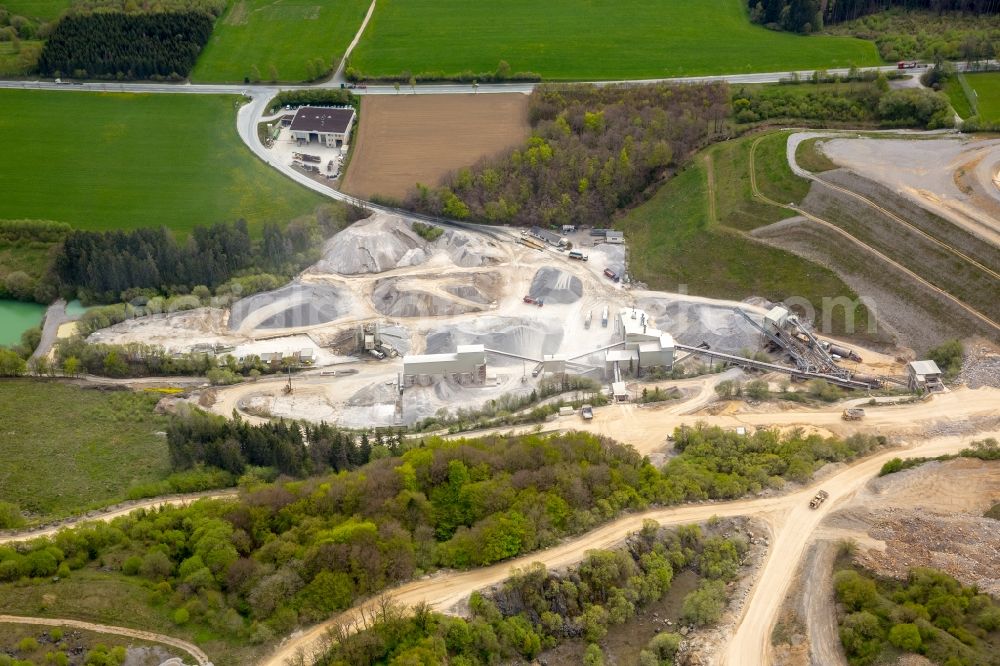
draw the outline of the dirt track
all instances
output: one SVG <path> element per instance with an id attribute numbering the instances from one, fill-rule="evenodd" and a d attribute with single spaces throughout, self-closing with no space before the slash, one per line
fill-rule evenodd
<path id="1" fill-rule="evenodd" d="M 68 627 L 107 634 L 124 636 L 141 640 L 159 643 L 177 648 L 191 655 L 200 666 L 207 666 L 212 663 L 208 656 L 194 644 L 172 637 L 156 633 L 69 619 L 53 618 L 26 617 L 6 615 L 0 615 L 0 623 L 24 624 L 61 627 Z"/>
<path id="2" fill-rule="evenodd" d="M 401 199 L 418 182 L 435 187 L 444 175 L 453 170 L 470 165 L 520 143 L 528 137 L 530 129 L 527 118 L 527 97 L 521 94 L 461 95 L 436 96 L 428 95 L 407 95 L 405 86 L 398 95 L 377 95 L 364 97 L 357 137 L 342 189 L 355 196 L 369 198 L 375 194 Z"/>
<path id="3" fill-rule="evenodd" d="M 108 522 L 140 509 L 154 509 L 164 506 L 183 506 L 201 499 L 218 499 L 235 497 L 239 491 L 235 489 L 229 490 L 211 491 L 166 497 L 153 498 L 137 501 L 111 510 L 92 517 L 84 516 L 52 526 L 26 531 L 14 533 L 0 534 L 0 546 L 7 543 L 28 541 L 32 539 L 54 535 L 59 531 L 85 522 Z"/>
<path id="4" fill-rule="evenodd" d="M 641 527 L 642 520 L 652 518 L 665 526 L 700 521 L 714 516 L 757 516 L 769 524 L 773 534 L 772 548 L 745 606 L 743 620 L 720 660 L 729 666 L 768 664 L 771 629 L 791 581 L 790 571 L 801 558 L 822 518 L 851 501 L 859 489 L 875 475 L 885 461 L 900 454 L 897 448 L 863 460 L 797 492 L 783 496 L 714 504 L 691 505 L 630 515 L 553 548 L 490 567 L 466 572 L 442 573 L 398 587 L 386 594 L 405 607 L 424 601 L 439 610 L 447 610 L 474 591 L 505 580 L 513 569 L 541 561 L 551 568 L 566 566 L 578 561 L 588 549 L 607 548 Z M 961 391 L 935 398 L 931 403 L 876 411 L 868 424 L 910 425 L 919 417 L 935 420 L 995 413 L 1000 400 L 1000 391 L 993 390 Z M 300 652 L 308 655 L 321 648 L 328 628 L 337 624 L 350 625 L 378 605 L 378 600 L 370 600 L 339 616 L 294 636 L 261 662 L 267 666 L 280 666 Z M 956 451 L 968 445 L 970 437 L 944 437 L 920 441 L 906 450 L 907 455 L 933 456 Z M 761 424 L 807 422 L 831 423 L 840 417 L 834 411 L 759 415 Z M 630 442 L 636 418 L 616 418 L 618 438 Z M 831 494 L 827 502 L 816 511 L 808 509 L 808 499 L 821 486 Z M 995 436 L 1000 433 L 982 433 L 976 437 Z"/>

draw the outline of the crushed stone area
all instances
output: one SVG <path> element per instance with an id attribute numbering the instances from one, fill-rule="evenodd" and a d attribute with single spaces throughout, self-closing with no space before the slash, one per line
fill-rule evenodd
<path id="1" fill-rule="evenodd" d="M 882 576 L 904 578 L 909 568 L 920 566 L 941 569 L 966 584 L 976 584 L 984 591 L 1000 595 L 1000 522 L 982 516 L 989 507 L 1000 501 L 1000 463 L 966 458 L 945 461 L 926 463 L 915 468 L 875 479 L 862 490 L 852 508 L 836 513 L 831 520 L 832 526 L 853 530 L 864 530 L 870 538 L 885 543 L 882 547 L 860 549 L 857 557 L 860 564 Z"/>
<path id="2" fill-rule="evenodd" d="M 384 272 L 395 269 L 422 265 L 438 258 L 458 266 L 471 267 L 485 266 L 500 260 L 502 256 L 496 243 L 485 237 L 446 228 L 437 240 L 429 242 L 415 232 L 407 221 L 400 217 L 383 213 L 376 213 L 369 218 L 360 221 L 337 234 L 325 244 L 322 258 L 309 272 L 353 275 Z"/>
<path id="3" fill-rule="evenodd" d="M 693 346 L 707 342 L 712 349 L 724 352 L 737 352 L 744 348 L 756 349 L 760 343 L 761 334 L 742 317 L 735 313 L 731 306 L 717 305 L 685 301 L 665 296 L 656 298 L 641 298 L 638 302 L 639 307 L 649 313 L 660 330 L 669 331 L 677 342 Z"/>
<path id="4" fill-rule="evenodd" d="M 1000 349 L 996 345 L 983 340 L 976 340 L 966 345 L 966 350 L 961 371 L 958 380 L 962 383 L 973 389 L 985 386 L 1000 387 Z"/>
<path id="5" fill-rule="evenodd" d="M 486 316 L 462 322 L 456 326 L 447 326 L 430 331 L 427 336 L 425 353 L 450 353 L 459 345 L 483 344 L 486 348 L 533 358 L 541 358 L 541 354 L 554 354 L 559 350 L 565 332 L 560 323 L 540 318 L 527 318 Z M 521 363 L 517 360 L 498 357 L 494 363 L 499 364 Z"/>
<path id="6" fill-rule="evenodd" d="M 546 303 L 561 304 L 575 303 L 583 296 L 583 285 L 580 278 L 557 268 L 543 267 L 538 270 L 533 277 L 529 291 L 529 295 L 536 300 L 541 300 Z"/>
<path id="7" fill-rule="evenodd" d="M 437 278 L 433 276 L 413 277 L 390 277 L 375 282 L 372 298 L 374 309 L 382 314 L 395 317 L 449 316 L 482 311 L 497 301 L 503 278 L 496 272 L 472 273 L 468 273 Z"/>
<path id="8" fill-rule="evenodd" d="M 308 284 L 296 281 L 274 291 L 258 293 L 238 301 L 232 305 L 229 320 L 229 327 L 234 330 L 247 329 L 283 329 L 317 325 L 336 320 L 347 311 L 350 301 L 340 288 L 326 284 Z"/>

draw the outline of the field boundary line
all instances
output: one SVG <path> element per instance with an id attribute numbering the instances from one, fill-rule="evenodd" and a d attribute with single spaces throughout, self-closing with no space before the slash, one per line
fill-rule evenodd
<path id="1" fill-rule="evenodd" d="M 978 103 L 978 97 L 977 95 L 968 82 L 963 72 L 956 72 L 956 76 L 972 111 L 972 116 L 979 116 Z"/>
<path id="2" fill-rule="evenodd" d="M 758 189 L 755 170 L 755 154 L 758 145 L 768 134 L 755 140 L 751 146 L 749 164 L 751 187 L 753 195 L 768 204 L 792 211 L 799 215 L 833 230 L 925 286 L 936 292 L 968 312 L 1000 333 L 1000 325 L 948 292 L 934 285 L 914 272 L 897 262 L 878 250 L 868 245 L 845 230 L 830 222 L 808 212 L 803 209 L 774 201 L 765 195 Z"/>
<path id="3" fill-rule="evenodd" d="M 330 79 L 331 83 L 339 81 L 343 75 L 348 59 L 352 52 L 359 42 L 369 22 L 373 15 L 376 5 L 376 0 L 372 0 L 368 10 L 360 26 L 353 39 L 348 46 L 338 65 L 338 67 L 332 78 Z"/>
<path id="4" fill-rule="evenodd" d="M 706 180 L 709 222 L 713 226 L 718 224 L 716 201 L 715 184 L 714 164 L 711 153 L 707 152 L 704 159 L 706 170 Z"/>
<path id="5" fill-rule="evenodd" d="M 169 636 L 152 632 L 64 618 L 53 618 L 31 617 L 8 615 L 0 615 L 0 623 L 20 624 L 50 626 L 64 626 L 101 633 L 117 635 L 169 645 L 185 652 L 194 658 L 200 666 L 212 666 L 212 662 L 204 651 L 195 645 L 186 641 Z"/>

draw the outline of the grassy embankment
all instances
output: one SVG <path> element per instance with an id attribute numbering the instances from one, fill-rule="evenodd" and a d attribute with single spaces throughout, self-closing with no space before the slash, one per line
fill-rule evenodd
<path id="1" fill-rule="evenodd" d="M 84 229 L 108 229 L 164 226 L 183 233 L 199 225 L 244 218 L 254 231 L 270 220 L 282 222 L 312 211 L 324 198 L 287 180 L 254 157 L 240 142 L 233 120 L 238 98 L 231 96 L 183 95 L 102 94 L 9 90 L 0 92 L 0 143 L 5 147 L 0 173 L 4 194 L 0 199 L 0 219 L 53 219 Z"/>
<path id="2" fill-rule="evenodd" d="M 337 2 L 318 3 L 313 0 L 276 1 L 272 0 L 234 0 L 218 22 L 190 77 L 195 81 L 243 82 L 245 77 L 254 78 L 254 67 L 262 80 L 271 80 L 273 66 L 280 81 L 300 81 L 310 79 L 338 62 L 360 26 L 370 4 L 370 0 L 341 0 Z M 322 68 L 317 68 L 311 61 L 323 62 Z"/>
<path id="3" fill-rule="evenodd" d="M 838 165 L 823 153 L 820 146 L 824 142 L 828 140 L 823 138 L 813 138 L 800 142 L 796 150 L 796 161 L 803 168 L 813 173 L 820 173 L 838 168 Z"/>
<path id="4" fill-rule="evenodd" d="M 125 499 L 129 488 L 137 484 L 161 481 L 171 472 L 165 437 L 156 433 L 165 430 L 166 419 L 153 413 L 153 407 L 161 394 L 97 391 L 62 384 L 24 380 L 0 380 L 0 417 L 3 445 L 0 449 L 0 500 L 14 503 L 40 520 L 70 515 Z"/>
<path id="5" fill-rule="evenodd" d="M 509 63 L 513 72 L 532 71 L 549 80 L 647 78 L 703 74 L 877 65 L 880 61 L 873 43 L 849 38 L 821 36 L 802 36 L 772 31 L 751 24 L 743 0 L 715 0 L 693 3 L 682 0 L 595 2 L 582 11 L 578 1 L 556 0 L 541 4 L 528 0 L 509 0 L 500 8 L 488 3 L 471 3 L 458 0 L 380 0 L 358 48 L 353 52 L 350 65 L 368 77 L 398 76 L 404 72 L 453 76 L 462 72 L 493 72 L 502 59 Z"/>
<path id="6" fill-rule="evenodd" d="M 758 137 L 754 135 L 712 146 L 698 155 L 690 166 L 660 188 L 649 201 L 625 214 L 614 226 L 624 230 L 630 247 L 630 268 L 634 277 L 653 288 L 674 291 L 683 283 L 691 293 L 711 297 L 741 299 L 754 294 L 778 301 L 793 296 L 805 297 L 819 310 L 824 297 L 846 296 L 853 299 L 858 296 L 831 271 L 786 251 L 763 244 L 747 235 L 751 230 L 791 217 L 788 211 L 760 202 L 752 197 L 749 169 L 750 146 Z M 792 173 L 785 158 L 787 132 L 770 133 L 758 146 L 756 157 L 757 178 L 763 193 L 778 202 L 799 202 L 808 194 L 809 184 Z M 834 319 L 834 333 L 843 332 L 842 311 L 836 311 Z M 858 330 L 864 330 L 864 311 L 860 308 L 855 321 Z"/>

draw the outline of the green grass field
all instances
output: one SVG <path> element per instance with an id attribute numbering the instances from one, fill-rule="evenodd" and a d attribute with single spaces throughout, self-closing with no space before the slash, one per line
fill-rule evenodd
<path id="1" fill-rule="evenodd" d="M 952 76 L 945 82 L 943 90 L 948 96 L 954 110 L 963 120 L 971 117 L 974 113 L 970 103 L 957 77 L 958 76 Z"/>
<path id="2" fill-rule="evenodd" d="M 191 77 L 195 81 L 213 81 L 242 82 L 245 77 L 251 77 L 252 68 L 256 66 L 262 79 L 270 80 L 270 66 L 275 66 L 280 81 L 303 81 L 311 76 L 306 62 L 319 58 L 328 66 L 340 59 L 359 28 L 370 4 L 367 0 L 234 0 L 216 24 L 211 38 L 199 58 Z"/>
<path id="3" fill-rule="evenodd" d="M 478 73 L 494 71 L 500 60 L 506 60 L 514 71 L 535 71 L 547 79 L 591 79 L 652 78 L 672 76 L 873 65 L 881 62 L 873 43 L 850 38 L 797 35 L 772 31 L 749 23 L 743 0 L 550 0 L 542 4 L 531 0 L 504 0 L 499 3 L 476 3 L 465 0 L 379 0 L 373 17 L 351 59 L 351 66 L 370 77 L 435 72 L 451 75 L 468 70 Z"/>
<path id="4" fill-rule="evenodd" d="M 662 186 L 650 200 L 617 220 L 614 227 L 624 229 L 630 250 L 630 269 L 635 278 L 655 289 L 674 291 L 684 284 L 690 294 L 739 300 L 754 295 L 780 301 L 793 296 L 804 297 L 815 305 L 819 313 L 823 297 L 857 296 L 834 272 L 783 250 L 769 246 L 748 236 L 745 232 L 789 217 L 788 212 L 752 198 L 748 171 L 750 143 L 759 135 L 752 136 L 715 145 L 699 154 L 689 167 Z M 797 202 L 808 192 L 808 184 L 790 172 L 784 155 L 787 133 L 770 134 L 759 146 L 756 161 L 758 181 L 764 194 L 779 201 Z M 844 323 L 834 316 L 834 333 L 842 333 Z"/>
<path id="5" fill-rule="evenodd" d="M 0 380 L 0 494 L 0 501 L 12 502 L 38 519 L 71 515 L 92 507 L 104 505 L 125 499 L 127 489 L 136 484 L 161 480 L 170 473 L 170 465 L 165 437 L 155 434 L 165 428 L 166 420 L 152 412 L 159 394 L 88 390 L 65 384 L 28 380 Z"/>
<path id="6" fill-rule="evenodd" d="M 1000 122 L 1000 73 L 978 73 L 965 75 L 966 81 L 976 94 L 976 97 L 980 119 L 987 122 Z"/>
<path id="7" fill-rule="evenodd" d="M 0 143 L 3 153 L 0 169 L 0 219 L 54 219 L 86 230 L 162 226 L 184 232 L 197 225 L 245 218 L 254 229 L 268 221 L 282 222 L 314 210 L 325 198 L 294 183 L 258 160 L 239 140 L 234 121 L 236 98 L 230 96 L 133 94 L 10 90 L 0 91 Z"/>
<path id="8" fill-rule="evenodd" d="M 47 20 L 55 19 L 66 9 L 70 6 L 72 0 L 3 0 L 0 4 L 13 14 L 33 18 Z"/>

